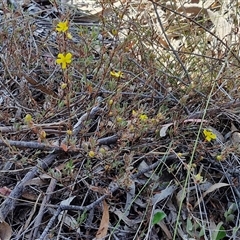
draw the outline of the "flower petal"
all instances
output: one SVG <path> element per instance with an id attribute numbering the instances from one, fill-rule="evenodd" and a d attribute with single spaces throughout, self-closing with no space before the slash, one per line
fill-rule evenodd
<path id="1" fill-rule="evenodd" d="M 62 62 L 62 69 L 66 69 L 66 62 Z"/>
<path id="2" fill-rule="evenodd" d="M 56 27 L 56 31 L 60 32 L 64 32 L 63 33 L 67 31 L 68 29 L 68 21 L 64 21 L 66 22 L 59 22 Z"/>
<path id="3" fill-rule="evenodd" d="M 57 64 L 61 64 L 62 63 L 62 59 L 57 59 L 56 62 Z"/>
<path id="4" fill-rule="evenodd" d="M 67 53 L 65 59 L 67 63 L 71 63 L 72 59 L 72 54 L 71 53 Z"/>
<path id="5" fill-rule="evenodd" d="M 57 57 L 61 59 L 65 58 L 63 57 L 65 56 L 61 53 L 59 53 Z"/>

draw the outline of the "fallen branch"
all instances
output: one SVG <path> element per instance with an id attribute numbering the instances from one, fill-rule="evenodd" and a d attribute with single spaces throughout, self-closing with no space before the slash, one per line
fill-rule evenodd
<path id="1" fill-rule="evenodd" d="M 30 141 L 16 141 L 5 139 L 4 140 L 0 140 L 0 146 L 13 147 L 22 148 L 26 148 L 42 150 L 47 151 L 54 151 L 55 153 L 63 151 L 63 149 L 62 148 L 58 146 L 50 145 L 43 143 L 36 142 Z M 110 136 L 98 139 L 97 142 L 98 145 L 106 145 L 115 144 L 119 138 L 119 136 L 117 135 L 112 135 L 114 136 Z M 78 152 L 81 150 L 76 146 L 77 147 L 73 149 L 69 149 L 68 152 Z"/>
<path id="2" fill-rule="evenodd" d="M 22 148 L 26 148 L 42 150 L 49 151 L 53 151 L 57 152 L 62 151 L 61 147 L 56 146 L 52 146 L 42 143 L 30 141 L 17 141 L 9 140 L 5 139 L 7 140 L 0 140 L 0 146 L 13 147 Z"/>

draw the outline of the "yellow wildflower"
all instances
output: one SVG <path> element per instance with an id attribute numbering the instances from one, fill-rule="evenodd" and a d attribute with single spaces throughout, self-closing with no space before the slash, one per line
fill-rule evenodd
<path id="1" fill-rule="evenodd" d="M 118 32 L 118 30 L 116 29 L 112 29 L 112 34 L 115 36 L 117 36 Z"/>
<path id="2" fill-rule="evenodd" d="M 118 117 L 116 118 L 117 122 L 122 123 L 123 121 L 124 120 L 120 117 Z"/>
<path id="3" fill-rule="evenodd" d="M 61 65 L 62 63 L 62 69 L 66 69 L 67 65 L 68 64 L 72 62 L 72 54 L 70 53 L 68 53 L 65 55 L 61 53 L 60 54 L 59 52 L 58 57 L 56 61 L 56 63 Z"/>
<path id="4" fill-rule="evenodd" d="M 25 119 L 24 119 L 26 123 L 30 123 L 32 120 L 32 116 L 29 114 L 28 113 L 25 117 Z"/>
<path id="5" fill-rule="evenodd" d="M 145 114 L 140 114 L 139 119 L 144 122 L 146 122 L 148 120 L 148 116 Z"/>
<path id="6" fill-rule="evenodd" d="M 67 33 L 67 38 L 71 40 L 73 39 L 73 37 L 71 33 Z"/>
<path id="7" fill-rule="evenodd" d="M 106 149 L 102 148 L 100 148 L 99 151 L 101 154 L 105 154 L 106 153 Z"/>
<path id="8" fill-rule="evenodd" d="M 203 182 L 203 178 L 199 172 L 198 174 L 194 176 L 195 183 L 202 183 Z"/>
<path id="9" fill-rule="evenodd" d="M 72 130 L 67 130 L 66 132 L 69 136 L 72 135 Z"/>
<path id="10" fill-rule="evenodd" d="M 63 90 L 67 87 L 67 83 L 62 83 L 61 85 L 61 89 L 63 89 Z"/>
<path id="11" fill-rule="evenodd" d="M 204 128 L 203 133 L 205 137 L 205 140 L 210 142 L 211 140 L 215 140 L 216 138 L 216 134 L 214 134 L 211 130 L 207 129 L 205 129 Z"/>
<path id="12" fill-rule="evenodd" d="M 180 151 L 178 154 L 177 152 L 177 155 L 180 159 L 183 155 Z"/>
<path id="13" fill-rule="evenodd" d="M 46 138 L 46 132 L 44 130 L 40 130 L 39 135 L 40 139 L 42 140 Z"/>
<path id="14" fill-rule="evenodd" d="M 90 150 L 88 154 L 90 158 L 94 158 L 95 154 L 94 151 L 91 150 L 91 152 Z"/>
<path id="15" fill-rule="evenodd" d="M 134 110 L 132 110 L 132 114 L 134 118 L 135 117 L 137 116 L 137 112 Z"/>
<path id="16" fill-rule="evenodd" d="M 196 167 L 196 164 L 194 163 L 192 164 L 186 164 L 185 168 L 190 171 L 193 172 Z"/>
<path id="17" fill-rule="evenodd" d="M 110 74 L 112 77 L 119 78 L 123 78 L 123 73 L 121 71 L 115 72 L 117 71 L 111 71 Z"/>
<path id="18" fill-rule="evenodd" d="M 216 160 L 218 161 L 222 161 L 223 160 L 223 156 L 220 154 L 216 156 Z"/>
<path id="19" fill-rule="evenodd" d="M 56 31 L 65 33 L 68 29 L 68 21 L 63 21 L 65 22 L 60 22 L 57 24 Z"/>

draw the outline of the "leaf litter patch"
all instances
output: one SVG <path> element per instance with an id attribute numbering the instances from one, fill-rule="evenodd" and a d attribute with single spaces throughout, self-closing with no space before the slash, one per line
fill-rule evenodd
<path id="1" fill-rule="evenodd" d="M 19 8 L 1 5 L 4 28 L 0 36 L 2 45 L 1 64 L 1 139 L 1 161 L 0 192 L 1 196 L 0 219 L 0 239 L 54 239 L 58 237 L 69 239 L 184 239 L 189 238 L 200 239 L 204 237 L 212 239 L 236 238 L 239 234 L 239 212 L 237 206 L 239 199 L 239 98 L 238 94 L 239 60 L 236 56 L 237 48 L 237 35 L 231 30 L 238 19 L 235 13 L 238 6 L 212 1 L 173 5 L 164 0 L 161 4 L 149 1 L 127 1 L 103 2 L 90 9 L 88 4 L 79 9 L 37 1 L 28 9 L 26 2 Z M 48 12 L 48 23 L 40 17 Z M 55 31 L 58 25 L 65 31 Z"/>

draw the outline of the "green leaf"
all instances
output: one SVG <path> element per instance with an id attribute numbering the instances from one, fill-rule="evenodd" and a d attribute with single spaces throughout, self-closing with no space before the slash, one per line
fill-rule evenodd
<path id="1" fill-rule="evenodd" d="M 188 217 L 187 220 L 187 231 L 188 233 L 193 231 L 193 225 L 190 219 Z"/>
<path id="2" fill-rule="evenodd" d="M 216 240 L 220 240 L 224 238 L 225 236 L 226 238 L 226 232 L 223 226 L 220 226 L 218 233 L 216 237 Z"/>
<path id="3" fill-rule="evenodd" d="M 230 214 L 225 217 L 225 218 L 227 222 L 234 222 L 235 218 L 236 217 L 232 214 Z"/>
<path id="4" fill-rule="evenodd" d="M 213 239 L 216 240 L 220 240 L 224 238 L 225 236 L 226 238 L 226 232 L 223 226 L 221 225 L 224 223 L 220 222 L 216 227 L 216 228 L 212 236 Z"/>
<path id="5" fill-rule="evenodd" d="M 153 226 L 154 225 L 158 223 L 166 217 L 166 214 L 162 211 L 158 211 L 160 212 L 156 212 L 153 217 L 152 222 Z"/>

